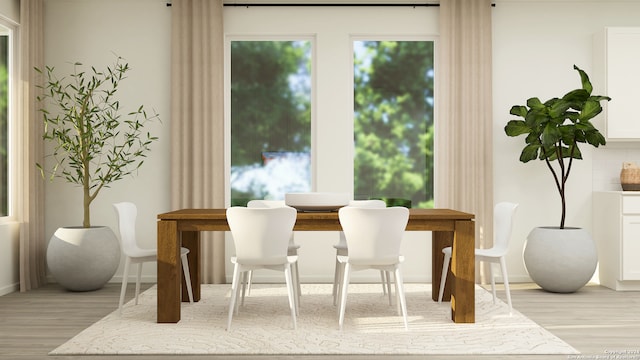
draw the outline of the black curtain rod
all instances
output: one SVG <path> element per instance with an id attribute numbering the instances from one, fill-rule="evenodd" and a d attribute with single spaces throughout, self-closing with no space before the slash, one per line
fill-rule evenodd
<path id="1" fill-rule="evenodd" d="M 415 4 L 407 3 L 245 3 L 241 4 L 237 3 L 224 3 L 223 6 L 242 7 L 284 7 L 288 6 L 303 7 L 341 7 L 346 6 L 355 7 L 362 6 L 373 7 L 377 6 L 388 7 L 439 7 L 440 3 L 413 3 Z M 169 1 L 165 6 L 169 7 L 172 5 Z M 495 7 L 494 2 L 490 6 Z"/>
<path id="2" fill-rule="evenodd" d="M 331 6 L 335 7 L 350 6 L 365 6 L 369 7 L 378 6 L 390 6 L 397 7 L 401 6 L 422 7 L 436 7 L 440 5 L 436 3 L 400 4 L 402 3 L 367 3 L 369 4 L 361 3 L 256 3 L 238 4 L 234 3 L 232 4 L 223 4 L 223 6 L 243 7 L 258 6 L 276 6 L 274 7 L 283 6 L 291 6 L 302 7 L 306 6 L 323 7 L 327 7 Z"/>
<path id="3" fill-rule="evenodd" d="M 366 6 L 370 7 L 375 6 L 384 6 L 397 7 L 401 6 L 422 7 L 439 7 L 439 3 L 415 3 L 413 4 L 407 3 L 336 3 L 224 3 L 223 6 L 242 7 L 275 7 L 294 6 L 299 7 L 303 6 L 306 7 L 310 6 L 319 7 L 326 7 L 331 6 L 335 7 L 350 6 Z M 165 6 L 169 7 L 172 5 L 169 1 Z"/>

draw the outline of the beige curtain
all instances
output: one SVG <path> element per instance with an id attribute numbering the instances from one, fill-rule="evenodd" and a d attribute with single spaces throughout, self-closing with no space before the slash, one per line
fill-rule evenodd
<path id="1" fill-rule="evenodd" d="M 35 166 L 36 162 L 42 162 L 43 156 L 43 143 L 42 139 L 43 127 L 36 98 L 38 89 L 36 85 L 41 81 L 33 67 L 44 68 L 44 57 L 43 0 L 22 0 L 20 4 L 19 52 L 20 96 L 19 117 L 21 118 L 18 138 L 19 144 L 18 148 L 22 149 L 22 156 L 18 166 L 17 194 L 20 196 L 16 211 L 20 224 L 20 291 L 35 289 L 46 282 L 46 273 L 45 256 L 47 243 L 44 233 L 44 208 L 43 181 Z"/>
<path id="2" fill-rule="evenodd" d="M 44 183 L 35 166 L 36 162 L 42 162 L 43 154 L 42 137 L 43 125 L 38 112 L 38 105 L 36 99 L 38 78 L 33 67 L 44 68 L 44 40 L 43 17 L 44 5 L 43 0 L 24 1 L 20 2 L 20 32 L 19 37 L 20 59 L 19 69 L 20 79 L 19 87 L 20 95 L 20 115 L 19 143 L 18 148 L 22 149 L 22 156 L 19 166 L 17 186 L 17 194 L 19 194 L 17 213 L 20 223 L 20 292 L 34 289 L 46 283 L 46 267 L 45 263 L 46 241 L 44 234 Z"/>
<path id="3" fill-rule="evenodd" d="M 488 247 L 492 244 L 493 194 L 492 135 L 492 49 L 491 0 L 441 0 L 440 5 L 440 33 L 438 67 L 438 111 L 436 159 L 437 168 L 436 181 L 436 206 L 457 209 L 475 214 L 476 218 L 476 247 Z"/>
<path id="4" fill-rule="evenodd" d="M 223 0 L 176 0 L 172 2 L 171 117 L 171 205 L 173 209 L 186 208 L 224 208 L 224 178 L 223 86 L 224 58 L 223 54 L 224 44 L 222 9 Z M 224 233 L 203 233 L 201 246 L 202 282 L 207 283 L 225 283 Z"/>

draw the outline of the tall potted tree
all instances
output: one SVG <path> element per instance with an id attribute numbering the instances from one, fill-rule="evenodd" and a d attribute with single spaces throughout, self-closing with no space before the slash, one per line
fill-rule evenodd
<path id="1" fill-rule="evenodd" d="M 553 177 L 561 202 L 561 214 L 559 227 L 537 227 L 528 235 L 524 253 L 525 266 L 532 279 L 545 290 L 556 292 L 572 292 L 578 290 L 588 282 L 594 273 L 597 263 L 596 247 L 589 233 L 584 229 L 565 226 L 566 210 L 566 187 L 574 160 L 583 159 L 579 144 L 588 144 L 596 147 L 606 144 L 605 138 L 590 121 L 602 111 L 601 102 L 612 100 L 606 96 L 592 95 L 593 88 L 588 76 L 584 71 L 574 65 L 580 76 L 582 87 L 571 91 L 560 98 L 553 98 L 543 103 L 536 97 L 528 99 L 526 105 L 516 105 L 511 108 L 510 113 L 524 120 L 510 120 L 505 127 L 505 133 L 509 136 L 525 135 L 525 146 L 520 155 L 520 161 L 526 163 L 537 159 L 545 162 Z"/>
<path id="2" fill-rule="evenodd" d="M 42 95 L 38 96 L 45 128 L 42 138 L 51 145 L 44 164 L 36 164 L 45 178 L 63 178 L 67 182 L 81 187 L 83 191 L 83 217 L 82 226 L 61 227 L 54 233 L 47 246 L 47 264 L 51 273 L 62 286 L 72 291 L 88 291 L 100 288 L 114 275 L 120 260 L 120 249 L 116 236 L 108 226 L 91 226 L 91 205 L 101 191 L 112 183 L 136 172 L 140 167 L 150 148 L 151 143 L 158 139 L 144 130 L 146 123 L 158 119 L 158 113 L 148 114 L 142 105 L 124 115 L 120 112 L 120 102 L 116 93 L 131 67 L 118 56 L 114 63 L 102 72 L 91 66 L 87 71 L 80 62 L 73 64 L 73 70 L 68 76 L 59 78 L 53 67 L 35 70 L 44 76 Z"/>

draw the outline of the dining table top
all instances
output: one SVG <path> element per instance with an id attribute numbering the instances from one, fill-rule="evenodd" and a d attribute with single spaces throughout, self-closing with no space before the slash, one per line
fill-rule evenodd
<path id="1" fill-rule="evenodd" d="M 225 208 L 204 208 L 200 209 L 188 208 L 157 214 L 158 221 L 175 221 L 181 231 L 191 231 L 216 230 L 229 231 Z M 410 208 L 406 231 L 454 231 L 457 221 L 470 222 L 474 220 L 474 215 L 469 213 L 450 209 L 432 209 Z M 339 220 L 338 211 L 298 211 L 293 231 L 338 231 L 342 230 Z"/>
<path id="2" fill-rule="evenodd" d="M 191 208 L 187 209 L 182 209 L 159 214 L 156 216 L 160 220 L 184 220 L 207 219 L 213 219 L 226 218 L 226 208 Z M 418 208 L 410 208 L 410 218 L 416 219 L 449 220 L 473 220 L 475 216 L 473 214 L 451 209 L 437 208 L 428 209 Z M 298 217 L 308 219 L 332 219 L 338 217 L 338 211 L 298 211 Z"/>

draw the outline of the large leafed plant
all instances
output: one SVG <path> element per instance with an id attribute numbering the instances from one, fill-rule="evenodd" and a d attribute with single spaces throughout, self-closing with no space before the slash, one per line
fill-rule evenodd
<path id="1" fill-rule="evenodd" d="M 83 187 L 83 227 L 90 227 L 90 205 L 104 187 L 137 171 L 150 149 L 150 144 L 158 138 L 143 130 L 148 122 L 159 118 L 155 112 L 149 116 L 142 105 L 123 115 L 120 109 L 120 101 L 115 94 L 130 68 L 119 56 L 114 63 L 101 72 L 94 67 L 84 69 L 82 63 L 74 63 L 72 73 L 59 79 L 53 67 L 35 70 L 44 75 L 44 84 L 41 88 L 43 93 L 37 98 L 42 105 L 42 111 L 45 128 L 42 138 L 52 144 L 51 152 L 46 156 L 51 159 L 45 171 L 44 164 L 37 164 L 43 175 L 48 174 L 51 180 L 58 177 Z"/>
<path id="2" fill-rule="evenodd" d="M 592 95 L 592 85 L 587 74 L 582 70 L 574 65 L 574 69 L 579 72 L 583 88 L 572 90 L 560 98 L 553 98 L 543 103 L 536 97 L 528 99 L 526 105 L 516 105 L 511 108 L 510 114 L 523 118 L 523 120 L 510 120 L 505 127 L 505 131 L 508 136 L 526 135 L 525 140 L 526 144 L 520 155 L 520 161 L 525 163 L 537 159 L 544 161 L 551 172 L 561 199 L 562 209 L 560 225 L 561 230 L 565 227 L 566 207 L 566 184 L 571 171 L 574 159 L 583 159 L 578 144 L 587 143 L 595 147 L 606 144 L 605 138 L 594 126 L 591 121 L 595 116 L 601 113 L 602 109 L 600 102 L 612 100 L 606 96 Z"/>

